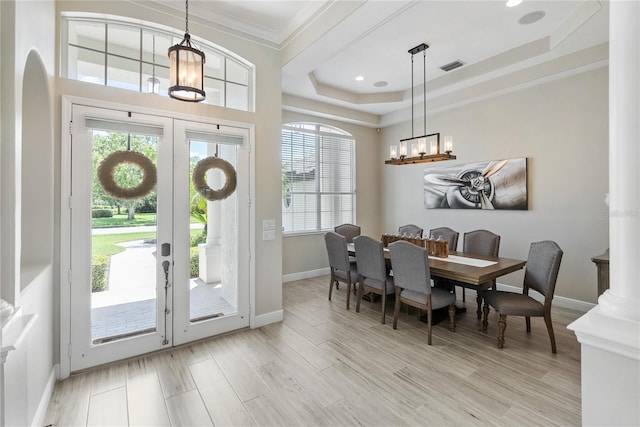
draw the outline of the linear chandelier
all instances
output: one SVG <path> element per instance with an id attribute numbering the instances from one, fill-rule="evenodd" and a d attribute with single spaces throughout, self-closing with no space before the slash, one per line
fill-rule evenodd
<path id="1" fill-rule="evenodd" d="M 427 134 L 426 127 L 426 51 L 429 47 L 427 44 L 423 43 L 407 51 L 411 54 L 411 127 L 412 137 L 400 140 L 398 149 L 398 145 L 390 145 L 390 159 L 385 161 L 385 164 L 399 165 L 448 160 L 456 159 L 456 156 L 451 154 L 453 150 L 452 136 L 445 136 L 444 141 L 444 153 L 440 153 L 440 133 Z M 423 51 L 423 103 L 424 123 L 423 134 L 420 136 L 414 136 L 414 55 Z M 427 146 L 429 149 L 429 154 L 427 154 Z"/>
<path id="2" fill-rule="evenodd" d="M 183 39 L 180 43 L 173 46 L 168 49 L 168 54 L 170 61 L 170 79 L 168 92 L 170 97 L 183 101 L 194 102 L 199 102 L 204 100 L 206 96 L 204 89 L 204 73 L 205 53 L 195 48 L 191 43 L 188 24 L 188 0 L 186 0 L 185 15 L 186 31 Z"/>

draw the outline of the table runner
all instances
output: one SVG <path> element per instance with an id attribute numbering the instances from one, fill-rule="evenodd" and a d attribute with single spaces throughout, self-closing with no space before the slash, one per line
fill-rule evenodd
<path id="1" fill-rule="evenodd" d="M 433 256 L 429 256 L 430 260 L 431 259 L 467 265 L 478 267 L 487 267 L 498 263 L 494 261 L 483 260 L 474 258 L 472 258 L 453 255 L 450 255 L 446 258 L 441 258 Z"/>
<path id="2" fill-rule="evenodd" d="M 429 256 L 430 259 L 438 260 L 443 261 L 478 267 L 487 267 L 496 264 L 498 262 L 466 257 L 453 255 L 450 255 L 446 258 L 441 258 L 433 256 Z M 355 247 L 353 243 L 348 243 L 347 246 L 349 251 L 355 251 Z M 390 250 L 387 248 L 382 248 L 386 253 Z"/>

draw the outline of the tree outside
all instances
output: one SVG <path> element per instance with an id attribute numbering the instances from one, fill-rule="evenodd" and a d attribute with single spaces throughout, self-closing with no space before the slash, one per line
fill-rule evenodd
<path id="1" fill-rule="evenodd" d="M 116 151 L 123 151 L 128 149 L 139 152 L 149 158 L 153 163 L 157 165 L 157 138 L 152 136 L 134 135 L 128 135 L 124 133 L 112 132 L 95 132 L 93 139 L 93 156 L 92 163 L 93 177 L 92 206 L 106 206 L 115 207 L 119 215 L 122 208 L 126 209 L 129 221 L 135 219 L 136 207 L 144 207 L 144 212 L 155 213 L 157 208 L 156 195 L 155 191 L 138 200 L 119 200 L 106 194 L 97 177 L 97 170 L 99 166 L 106 157 Z M 114 170 L 114 181 L 123 188 L 132 188 L 136 186 L 142 181 L 143 171 L 135 165 L 129 163 L 125 163 L 117 166 Z M 130 139 L 130 147 L 128 147 Z"/>

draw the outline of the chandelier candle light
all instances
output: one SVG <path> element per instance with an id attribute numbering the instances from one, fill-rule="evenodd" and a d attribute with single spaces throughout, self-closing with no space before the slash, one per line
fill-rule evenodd
<path id="1" fill-rule="evenodd" d="M 186 30 L 183 40 L 180 43 L 173 46 L 168 49 L 168 54 L 170 61 L 170 86 L 168 90 L 170 97 L 183 101 L 196 102 L 204 101 L 206 95 L 204 89 L 204 73 L 205 53 L 193 47 L 190 38 L 188 23 L 188 0 L 186 0 L 185 16 Z"/>
<path id="2" fill-rule="evenodd" d="M 407 51 L 411 54 L 411 117 L 411 125 L 412 137 L 400 140 L 399 145 L 399 151 L 397 145 L 390 145 L 390 160 L 386 160 L 385 164 L 397 165 L 439 161 L 456 159 L 456 156 L 451 154 L 453 148 L 452 137 L 446 135 L 445 140 L 444 153 L 440 153 L 440 133 L 426 134 L 426 51 L 429 47 L 427 44 L 423 43 Z M 422 136 L 414 136 L 414 98 L 413 59 L 414 55 L 423 51 L 423 99 L 424 127 Z M 427 147 L 430 153 L 427 156 Z M 411 157 L 408 156 L 410 148 Z"/>

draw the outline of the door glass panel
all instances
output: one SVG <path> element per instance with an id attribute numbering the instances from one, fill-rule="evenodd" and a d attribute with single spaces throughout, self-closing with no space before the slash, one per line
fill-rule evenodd
<path id="1" fill-rule="evenodd" d="M 208 104 L 213 105 L 224 106 L 224 81 L 219 80 L 207 77 L 205 77 L 204 81 L 205 91 L 207 97 L 205 101 Z"/>
<path id="2" fill-rule="evenodd" d="M 110 24 L 108 27 L 108 53 L 132 59 L 139 60 L 140 58 L 141 31 L 140 29 L 128 26 L 121 26 Z"/>
<path id="3" fill-rule="evenodd" d="M 156 166 L 158 137 L 92 130 L 91 269 L 91 316 L 92 344 L 99 344 L 157 331 L 156 245 L 157 199 L 155 184 L 151 192 L 125 200 L 114 197 L 111 188 L 131 189 L 142 184 L 144 173 L 140 166 L 130 162 L 114 161 L 115 166 L 110 169 L 111 181 L 99 178 L 98 171 L 102 164 L 102 171 L 109 171 L 105 158 L 116 159 L 129 150 L 143 154 Z"/>
<path id="4" fill-rule="evenodd" d="M 234 84 L 228 82 L 226 85 L 227 95 L 227 107 L 242 110 L 247 110 L 248 108 L 247 99 L 245 98 L 248 94 L 248 87 L 246 86 Z"/>
<path id="5" fill-rule="evenodd" d="M 237 202 L 236 191 L 219 200 L 209 200 L 198 192 L 193 182 L 193 174 L 200 161 L 217 157 L 225 161 L 222 167 L 210 167 L 204 175 L 207 188 L 216 193 L 224 193 L 227 182 L 226 174 L 222 169 L 227 168 L 227 173 L 235 174 L 237 162 L 237 146 L 192 140 L 189 142 L 190 152 L 190 246 L 190 303 L 189 317 L 191 322 L 195 322 L 222 317 L 237 313 L 238 291 L 237 269 L 238 265 L 238 243 Z"/>
<path id="6" fill-rule="evenodd" d="M 69 77 L 80 81 L 103 85 L 105 84 L 105 54 L 96 52 L 87 49 L 70 46 L 68 52 L 68 68 L 67 72 Z"/>
<path id="7" fill-rule="evenodd" d="M 138 91 L 140 90 L 140 63 L 141 62 L 122 58 L 116 56 L 108 55 L 107 78 L 107 85 L 120 88 Z"/>

